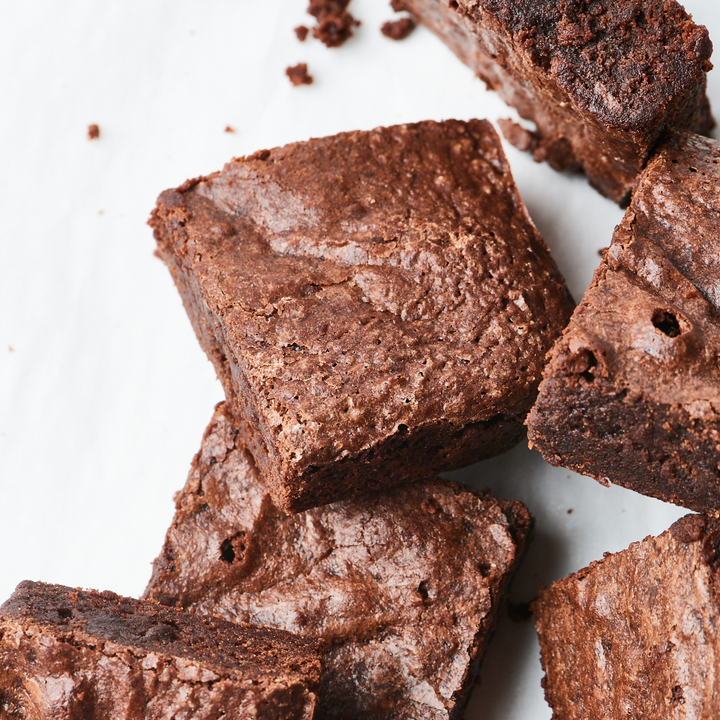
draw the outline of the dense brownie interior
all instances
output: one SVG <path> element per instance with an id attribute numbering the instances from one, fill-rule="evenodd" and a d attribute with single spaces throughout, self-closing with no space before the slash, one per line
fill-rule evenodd
<path id="1" fill-rule="evenodd" d="M 448 481 L 428 480 L 285 517 L 274 507 L 242 435 L 224 404 L 218 405 L 184 489 L 176 498 L 176 515 L 145 595 L 165 603 L 241 621 L 269 625 L 325 640 L 330 645 L 325 657 L 316 718 L 458 718 L 477 671 L 508 581 L 529 537 L 530 517 L 521 503 L 502 501 Z"/>
<path id="2" fill-rule="evenodd" d="M 632 203 L 566 332 L 553 350 L 536 405 L 528 419 L 529 438 L 548 461 L 674 503 L 705 512 L 720 512 L 720 205 L 717 189 L 720 178 L 720 142 L 693 135 L 677 134 L 671 137 L 642 175 Z"/>
<path id="3" fill-rule="evenodd" d="M 319 642 L 277 630 L 190 615 L 149 601 L 138 601 L 108 592 L 100 593 L 25 581 L 21 583 L 8 601 L 0 608 L 0 716 L 5 717 L 63 720 L 82 718 L 157 717 L 216 719 L 228 713 L 239 718 L 293 718 L 309 720 L 312 716 L 320 671 Z"/>
<path id="4" fill-rule="evenodd" d="M 268 480 L 275 504 L 287 511 L 296 511 L 409 479 L 459 467 L 509 449 L 523 434 L 523 419 L 533 403 L 546 353 L 568 320 L 572 305 L 563 281 L 519 196 L 496 134 L 487 121 L 445 121 L 353 132 L 265 151 L 229 163 L 222 172 L 161 194 L 151 220 L 163 259 L 168 263 L 202 344 L 215 365 L 234 413 L 247 424 L 250 447 Z"/>

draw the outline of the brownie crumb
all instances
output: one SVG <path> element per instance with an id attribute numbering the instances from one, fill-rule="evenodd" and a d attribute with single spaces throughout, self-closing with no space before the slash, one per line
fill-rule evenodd
<path id="1" fill-rule="evenodd" d="M 306 26 L 302 25 L 294 28 L 295 35 L 296 33 L 297 38 L 300 42 L 304 42 L 308 36 L 309 30 Z"/>
<path id="2" fill-rule="evenodd" d="M 235 133 L 236 131 L 234 128 L 228 125 L 227 125 L 224 131 L 226 133 Z"/>
<path id="3" fill-rule="evenodd" d="M 573 513 L 573 509 L 571 508 L 567 510 L 567 514 L 569 515 Z"/>
<path id="4" fill-rule="evenodd" d="M 9 352 L 14 352 L 14 348 L 12 346 L 8 346 Z"/>
<path id="5" fill-rule="evenodd" d="M 508 617 L 514 622 L 525 622 L 533 618 L 532 617 L 531 602 L 523 602 L 515 603 L 511 601 L 508 601 L 507 608 Z"/>
<path id="6" fill-rule="evenodd" d="M 286 68 L 286 74 L 294 86 L 313 84 L 313 77 L 308 74 L 307 63 L 299 63 L 298 65 Z"/>
<path id="7" fill-rule="evenodd" d="M 317 24 L 312 30 L 314 38 L 321 40 L 328 47 L 339 47 L 353 35 L 353 27 L 361 25 L 347 10 L 350 0 L 311 0 L 307 12 L 316 18 Z"/>
<path id="8" fill-rule="evenodd" d="M 99 126 L 96 124 L 91 124 L 88 128 L 88 139 L 93 140 L 98 139 L 100 135 Z"/>
<path id="9" fill-rule="evenodd" d="M 700 515 L 687 515 L 682 518 L 672 525 L 670 529 L 673 536 L 680 542 L 686 544 L 698 541 L 702 536 L 705 530 L 706 524 L 706 518 Z"/>
<path id="10" fill-rule="evenodd" d="M 416 24 L 414 20 L 408 17 L 405 17 L 398 20 L 385 22 L 381 27 L 381 33 L 388 38 L 397 41 L 407 38 L 415 28 Z"/>

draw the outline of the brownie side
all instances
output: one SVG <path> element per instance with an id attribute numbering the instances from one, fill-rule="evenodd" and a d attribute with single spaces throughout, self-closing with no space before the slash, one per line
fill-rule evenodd
<path id="1" fill-rule="evenodd" d="M 630 207 L 568 328 L 553 349 L 537 402 L 528 418 L 529 440 L 549 462 L 702 512 L 720 513 L 720 313 L 720 252 L 718 182 L 720 178 L 720 143 L 696 136 L 677 134 L 672 136 L 643 174 Z"/>
<path id="2" fill-rule="evenodd" d="M 139 601 L 115 595 L 24 581 L 0 609 L 0 713 L 1 717 L 64 720 L 82 718 L 166 718 L 212 720 L 230 714 L 239 718 L 294 718 L 308 720 L 312 717 L 320 671 L 320 643 L 281 631 L 191 615 L 148 601 Z"/>
<path id="3" fill-rule="evenodd" d="M 716 519 L 688 514 L 657 538 L 649 537 L 616 554 L 607 554 L 605 558 L 541 591 L 532 608 L 540 641 L 546 700 L 553 710 L 553 720 L 584 720 L 588 718 L 620 718 L 693 719 L 717 717 L 720 710 L 720 650 L 718 592 L 718 547 L 720 543 L 720 525 Z"/>
<path id="4" fill-rule="evenodd" d="M 486 121 L 422 123 L 311 140 L 232 161 L 222 172 L 162 194 L 151 219 L 161 254 L 173 274 L 201 343 L 214 363 L 235 414 L 248 425 L 250 447 L 265 474 L 276 505 L 287 511 L 297 511 L 377 487 L 381 477 L 385 486 L 459 467 L 507 450 L 523 435 L 522 423 L 534 399 L 546 353 L 570 316 L 572 305 L 562 278 L 520 200 L 496 133 Z"/>
<path id="5" fill-rule="evenodd" d="M 455 53 L 524 118 L 536 123 L 535 141 L 531 148 L 537 161 L 546 160 L 557 169 L 582 169 L 597 190 L 617 202 L 624 202 L 665 128 L 707 133 L 714 125 L 705 91 L 712 47 L 705 28 L 697 25 L 678 3 L 654 0 L 631 3 L 596 0 L 591 3 L 541 1 L 532 3 L 508 0 L 394 0 L 395 8 L 408 10 L 447 43 Z"/>
<path id="6" fill-rule="evenodd" d="M 268 625 L 323 639 L 329 646 L 324 659 L 316 718 L 459 718 L 480 665 L 508 580 L 527 542 L 532 520 L 521 503 L 503 501 L 448 481 L 425 480 L 286 517 L 275 508 L 238 425 L 223 402 L 216 409 L 183 491 L 176 498 L 176 513 L 161 554 L 156 560 L 146 596 L 167 604 L 233 620 Z"/>

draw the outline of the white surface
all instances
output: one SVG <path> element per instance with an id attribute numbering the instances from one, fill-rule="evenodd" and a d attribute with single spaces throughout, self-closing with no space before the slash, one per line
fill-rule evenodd
<path id="1" fill-rule="evenodd" d="M 213 172 L 231 157 L 309 137 L 429 118 L 508 117 L 512 112 L 424 28 L 398 44 L 381 37 L 377 27 L 393 15 L 385 0 L 354 0 L 351 9 L 363 23 L 353 40 L 330 51 L 317 41 L 297 42 L 292 27 L 309 21 L 303 0 L 79 0 L 0 3 L 0 360 L 0 601 L 24 578 L 141 594 L 173 513 L 172 494 L 181 487 L 221 389 L 197 343 L 166 268 L 153 256 L 154 240 L 145 222 L 159 192 L 197 174 Z M 513 590 L 515 600 L 529 600 L 540 586 L 670 525 L 682 510 L 548 466 L 536 453 L 523 448 L 453 475 L 528 504 L 538 521 L 535 540 Z M 519 190 L 579 300 L 622 212 L 592 190 L 582 178 L 562 176 L 507 147 Z M 541 673 L 532 624 L 502 622 L 466 714 L 468 718 L 534 720 L 551 717 L 539 685 Z M 694 0 L 685 5 L 720 38 L 720 8 L 715 0 Z M 293 89 L 284 74 L 286 66 L 306 60 L 316 83 Z M 710 100 L 720 112 L 720 76 L 711 73 Z M 90 123 L 100 124 L 101 138 L 90 143 L 85 136 Z"/>

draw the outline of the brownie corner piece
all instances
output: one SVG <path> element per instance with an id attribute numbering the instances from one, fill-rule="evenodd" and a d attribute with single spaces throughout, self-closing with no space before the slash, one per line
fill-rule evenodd
<path id="1" fill-rule="evenodd" d="M 556 720 L 651 718 L 711 718 L 720 714 L 720 698 L 717 687 L 717 668 L 720 656 L 720 606 L 717 593 L 720 526 L 717 519 L 699 515 L 687 515 L 658 537 L 650 537 L 556 582 L 542 591 L 532 607 L 540 642 L 546 699 Z"/>
<path id="2" fill-rule="evenodd" d="M 321 643 L 277 630 L 230 623 L 216 618 L 205 618 L 165 607 L 151 600 L 140 601 L 116 595 L 27 581 L 21 583 L 0 609 L 0 717 L 46 720 L 75 720 L 81 717 L 172 717 L 178 719 L 214 720 L 227 714 L 238 718 L 311 720 L 320 673 Z"/>
<path id="3" fill-rule="evenodd" d="M 666 128 L 707 134 L 715 125 L 706 94 L 706 73 L 711 67 L 712 46 L 706 28 L 697 24 L 676 0 L 642 0 L 632 3 L 603 0 L 592 2 L 559 2 L 551 0 L 399 0 L 399 9 L 406 9 L 438 35 L 522 117 L 535 123 L 537 132 L 522 132 L 508 124 L 510 142 L 519 141 L 521 149 L 531 150 L 536 160 L 546 160 L 558 170 L 581 168 L 597 191 L 623 205 Z"/>
<path id="4" fill-rule="evenodd" d="M 720 142 L 692 134 L 672 133 L 641 177 L 632 202 L 590 286 L 563 335 L 553 349 L 536 404 L 528 418 L 528 438 L 549 462 L 701 512 L 720 513 L 720 210 Z"/>
<path id="5" fill-rule="evenodd" d="M 504 594 L 531 536 L 532 520 L 523 503 L 502 500 L 446 480 L 423 480 L 286 516 L 271 503 L 264 480 L 246 446 L 243 433 L 223 402 L 216 408 L 183 490 L 176 497 L 176 512 L 145 595 L 167 604 L 238 621 L 267 624 L 306 636 L 322 638 L 326 644 L 316 717 L 326 720 L 414 720 L 428 716 L 437 720 L 460 717 L 494 627 Z"/>
<path id="6" fill-rule="evenodd" d="M 220 172 L 161 195 L 151 220 L 163 259 L 168 264 L 203 347 L 214 364 L 235 416 L 246 425 L 250 447 L 268 481 L 275 503 L 289 513 L 416 477 L 461 467 L 511 448 L 524 434 L 523 421 L 534 400 L 545 355 L 569 318 L 573 305 L 562 278 L 520 199 L 497 136 L 488 121 L 417 123 L 311 140 L 233 160 Z"/>

